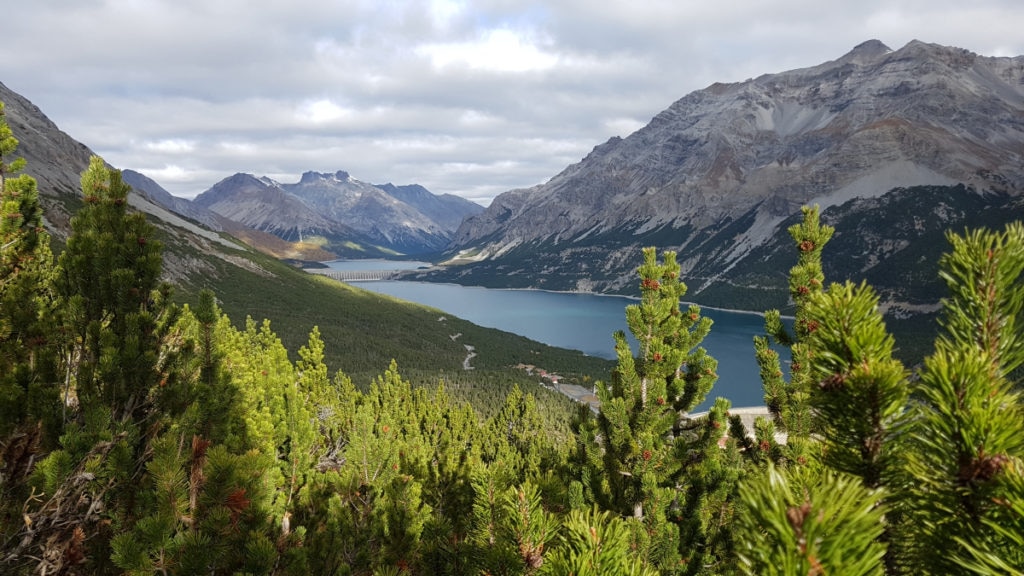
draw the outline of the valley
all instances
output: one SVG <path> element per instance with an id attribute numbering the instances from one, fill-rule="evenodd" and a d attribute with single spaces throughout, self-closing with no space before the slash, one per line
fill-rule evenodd
<path id="1" fill-rule="evenodd" d="M 964 49 L 912 40 L 897 50 L 870 39 L 833 61 L 692 91 L 624 137 L 614 136 L 540 185 L 501 192 L 487 207 L 415 184 L 369 184 L 342 170 L 307 170 L 288 183 L 274 161 L 221 179 L 191 200 L 173 196 L 146 173 L 118 169 L 64 132 L 30 101 L 0 83 L 0 572 L 7 574 L 218 574 L 392 576 L 431 574 L 714 576 L 720 574 L 992 574 L 1024 571 L 1024 338 L 1024 56 L 981 56 Z M 294 123 L 297 143 L 319 129 L 358 132 L 374 117 L 400 126 L 409 116 L 382 105 L 364 117 L 325 98 L 261 120 Z M 450 143 L 411 131 L 405 144 L 432 160 Z M 199 139 L 169 138 L 137 146 L 190 156 Z M 215 147 L 230 159 L 256 158 L 253 145 L 224 140 Z M 484 130 L 494 119 L 473 111 L 445 121 Z M 473 166 L 450 160 L 443 167 L 473 178 Z M 331 42 L 317 41 L 319 57 L 339 57 Z M 384 94 L 390 79 L 375 76 L 365 81 Z M 503 98 L 489 83 L 478 99 Z"/>

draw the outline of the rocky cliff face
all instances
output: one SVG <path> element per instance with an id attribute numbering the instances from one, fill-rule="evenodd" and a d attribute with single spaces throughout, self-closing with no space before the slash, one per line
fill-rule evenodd
<path id="1" fill-rule="evenodd" d="M 753 263 L 752 254 L 784 235 L 784 226 L 805 203 L 838 208 L 855 199 L 872 200 L 846 210 L 845 226 L 852 225 L 851 213 L 880 214 L 894 202 L 880 200 L 897 189 L 945 191 L 962 197 L 957 204 L 986 206 L 1020 197 L 1024 187 L 1024 58 L 986 58 L 962 49 L 913 42 L 894 52 L 878 41 L 868 41 L 838 59 L 815 67 L 762 76 L 742 83 L 716 84 L 685 96 L 628 138 L 613 138 L 545 184 L 500 195 L 483 214 L 465 220 L 449 249 L 476 263 L 449 269 L 436 277 L 467 283 L 530 285 L 555 289 L 632 292 L 633 271 L 642 245 L 677 250 L 694 297 L 715 294 L 715 304 L 741 305 L 727 287 L 751 293 L 763 287 L 737 280 Z M 890 231 L 881 229 L 876 238 L 892 250 L 878 256 L 877 267 L 915 241 L 913 237 L 892 243 Z M 914 195 L 919 215 L 905 214 L 896 227 L 914 230 L 914 216 L 927 219 L 931 213 L 928 196 Z M 783 285 L 787 264 L 769 282 L 774 290 Z M 942 222 L 956 229 L 962 218 Z M 871 219 L 856 226 L 874 228 Z"/>

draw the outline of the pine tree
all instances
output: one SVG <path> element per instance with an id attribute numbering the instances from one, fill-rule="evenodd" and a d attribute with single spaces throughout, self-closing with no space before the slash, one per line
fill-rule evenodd
<path id="1" fill-rule="evenodd" d="M 1015 574 L 1024 572 L 1024 524 L 1022 520 L 1024 427 L 1021 399 L 1011 375 L 1024 363 L 1024 341 L 1019 332 L 1024 311 L 1024 226 L 1017 223 L 1000 233 L 980 231 L 948 236 L 953 248 L 939 263 L 952 295 L 943 302 L 942 333 L 911 388 L 901 365 L 891 357 L 893 340 L 885 331 L 873 292 L 865 286 L 837 285 L 806 300 L 802 315 L 809 362 L 807 369 L 825 468 L 794 466 L 750 476 L 741 492 L 745 505 L 736 528 L 742 566 L 749 573 L 766 573 Z M 824 531 L 821 523 L 840 522 Z"/>
<path id="2" fill-rule="evenodd" d="M 886 330 L 874 291 L 864 283 L 858 286 L 847 283 L 831 285 L 827 291 L 815 294 L 806 304 L 807 324 L 806 344 L 809 350 L 807 374 L 811 381 L 810 402 L 813 408 L 815 428 L 821 441 L 822 463 L 832 469 L 859 477 L 866 488 L 899 487 L 902 467 L 899 444 L 910 388 L 906 371 L 898 360 L 893 358 L 894 339 Z M 881 542 L 898 540 L 898 514 L 889 514 L 886 506 L 887 516 Z M 896 548 L 891 548 L 886 557 L 890 566 L 895 564 Z"/>
<path id="3" fill-rule="evenodd" d="M 477 572 L 499 575 L 505 573 L 518 575 L 517 552 L 502 534 L 502 525 L 506 518 L 503 506 L 503 497 L 507 490 L 505 483 L 493 469 L 482 466 L 475 470 L 472 485 L 475 495 L 472 510 L 472 527 L 469 537 L 471 546 L 470 553 L 474 568 Z"/>
<path id="4" fill-rule="evenodd" d="M 130 187 L 122 181 L 119 171 L 107 167 L 100 157 L 93 157 L 82 178 L 84 206 L 71 220 L 72 233 L 58 261 L 58 271 L 55 282 L 57 292 L 64 304 L 64 330 L 69 338 L 65 354 L 67 395 L 73 390 L 84 411 L 100 406 L 109 408 L 115 420 L 142 421 L 149 391 L 160 379 L 158 364 L 161 332 L 173 323 L 175 310 L 169 301 L 170 286 L 158 282 L 162 264 L 161 243 L 154 238 L 155 230 L 142 213 L 130 213 L 127 206 Z"/>
<path id="5" fill-rule="evenodd" d="M 70 411 L 59 448 L 40 461 L 33 479 L 35 486 L 42 486 L 50 498 L 26 509 L 25 535 L 18 547 L 38 545 L 36 571 L 56 572 L 87 561 L 93 572 L 101 573 L 111 568 L 109 542 L 115 531 L 130 523 L 145 497 L 134 484 L 144 472 L 148 443 L 159 426 L 143 426 L 152 413 L 153 390 L 163 378 L 164 361 L 172 362 L 162 340 L 175 323 L 177 309 L 168 303 L 169 288 L 158 283 L 161 264 L 160 243 L 152 241 L 153 230 L 142 215 L 127 212 L 128 187 L 121 181 L 119 172 L 108 168 L 95 156 L 82 178 L 85 205 L 72 220 L 72 233 L 59 260 L 52 284 L 60 305 L 57 311 L 63 371 L 63 392 Z"/>
<path id="6" fill-rule="evenodd" d="M 196 351 L 199 362 L 199 372 L 195 387 L 191 390 L 189 395 L 197 412 L 196 428 L 199 435 L 216 444 L 224 443 L 228 446 L 237 446 L 243 433 L 243 424 L 239 406 L 240 394 L 236 384 L 223 367 L 225 352 L 217 345 L 218 323 L 225 325 L 230 323 L 217 306 L 214 293 L 209 290 L 201 290 L 194 312 L 197 331 Z M 165 390 L 169 385 L 161 385 Z"/>
<path id="7" fill-rule="evenodd" d="M 271 513 L 275 523 L 285 533 L 284 527 L 290 526 L 295 501 L 317 463 L 317 449 L 320 442 L 315 411 L 308 402 L 308 391 L 304 389 L 294 365 L 289 360 L 287 350 L 266 319 L 260 324 L 247 317 L 244 330 L 236 330 L 226 321 L 217 325 L 224 352 L 223 369 L 230 371 L 238 391 L 237 404 L 242 416 L 242 435 L 238 444 L 228 446 L 236 450 L 249 449 L 258 452 L 265 462 L 264 479 L 272 489 Z"/>
<path id="8" fill-rule="evenodd" d="M 563 526 L 562 545 L 550 555 L 542 573 L 553 576 L 657 576 L 658 571 L 645 565 L 631 545 L 631 531 L 627 521 L 611 512 L 598 510 L 596 507 L 588 511 L 572 511 Z"/>
<path id="9" fill-rule="evenodd" d="M 740 484 L 739 497 L 743 505 L 737 517 L 735 531 L 740 569 L 744 574 L 790 576 L 838 574 L 854 576 L 883 573 L 881 560 L 886 548 L 878 541 L 883 528 L 882 511 L 878 506 L 881 492 L 868 489 L 855 477 L 830 471 L 803 467 L 792 467 L 783 472 L 770 464 L 763 474 L 751 475 Z"/>
<path id="10" fill-rule="evenodd" d="M 23 503 L 32 496 L 26 483 L 36 460 L 57 442 L 62 428 L 59 389 L 56 384 L 52 313 L 55 303 L 51 285 L 53 266 L 48 235 L 43 228 L 42 212 L 35 179 L 26 174 L 17 174 L 26 165 L 23 158 L 11 158 L 18 143 L 6 121 L 3 103 L 0 103 L 0 533 L 14 534 L 23 527 Z"/>
<path id="11" fill-rule="evenodd" d="M 348 499 L 350 482 L 347 450 L 353 434 L 365 432 L 355 426 L 358 407 L 362 405 L 362 396 L 348 377 L 339 371 L 332 381 L 327 381 L 327 369 L 323 362 L 323 343 L 320 338 L 318 329 L 313 328 L 307 345 L 300 350 L 298 365 L 300 388 L 312 408 L 318 433 L 313 455 L 314 467 L 308 474 L 306 484 L 299 490 L 291 521 L 308 528 L 303 546 L 310 573 L 334 574 L 345 573 L 358 554 L 356 546 L 361 536 L 349 522 L 353 515 L 352 501 Z"/>
<path id="12" fill-rule="evenodd" d="M 688 463 L 685 472 L 679 480 L 677 500 L 669 512 L 675 516 L 672 520 L 680 526 L 680 550 L 684 566 L 681 571 L 686 574 L 726 574 L 732 572 L 735 561 L 734 539 L 732 525 L 736 507 L 735 503 L 737 483 L 747 473 L 737 447 L 738 438 L 745 438 L 745 431 L 730 438 L 723 437 L 729 418 L 730 401 L 718 397 L 707 415 L 691 433 L 692 438 L 679 453 L 679 458 Z M 671 571 L 662 569 L 665 574 Z"/>
<path id="13" fill-rule="evenodd" d="M 529 480 L 536 481 L 542 473 L 545 458 L 550 465 L 551 454 L 543 432 L 543 423 L 537 408 L 535 398 L 530 394 L 524 394 L 516 384 L 506 398 L 506 402 L 499 412 L 488 422 L 488 432 L 484 437 L 490 441 L 483 456 L 485 461 L 505 469 L 509 487 Z"/>
<path id="14" fill-rule="evenodd" d="M 402 380 L 393 362 L 391 368 L 375 380 L 370 391 L 356 407 L 349 428 L 342 433 L 347 440 L 337 460 L 341 465 L 315 475 L 311 484 L 300 493 L 301 519 L 309 524 L 309 558 L 311 569 L 321 573 L 345 573 L 368 574 L 385 564 L 395 566 L 399 561 L 415 563 L 419 558 L 400 557 L 404 551 L 414 556 L 418 554 L 419 536 L 430 510 L 423 505 L 422 488 L 418 480 L 402 471 L 402 455 L 410 447 L 405 440 L 406 425 L 414 421 L 414 415 L 410 415 L 412 393 L 407 381 Z M 409 522 L 409 532 L 396 524 L 400 517 Z"/>
<path id="15" fill-rule="evenodd" d="M 463 565 L 468 561 L 464 547 L 470 531 L 474 498 L 472 479 L 474 471 L 482 466 L 479 444 L 486 442 L 480 438 L 486 433 L 472 407 L 465 402 L 456 402 L 447 392 L 443 385 L 429 392 L 425 388 L 419 397 L 424 404 L 417 411 L 420 415 L 420 441 L 425 448 L 416 459 L 404 459 L 403 468 L 406 472 L 420 478 L 423 485 L 424 501 L 432 509 L 432 515 L 424 529 L 422 546 L 423 552 L 422 570 L 428 573 L 459 573 L 464 571 Z"/>
<path id="16" fill-rule="evenodd" d="M 902 363 L 892 357 L 895 340 L 886 330 L 874 291 L 864 283 L 858 286 L 848 283 L 831 285 L 827 291 L 815 294 L 805 305 L 806 346 L 811 352 L 805 373 L 810 381 L 810 403 L 814 411 L 816 429 L 822 438 L 823 463 L 831 468 L 860 477 L 867 488 L 878 488 L 893 480 L 897 470 L 896 451 L 897 424 L 905 410 L 910 389 Z"/>
<path id="17" fill-rule="evenodd" d="M 23 158 L 10 159 L 18 143 L 5 119 L 3 103 L 0 103 L 0 439 L 6 438 L 19 424 L 34 427 L 37 422 L 45 421 L 45 439 L 27 430 L 22 433 L 21 440 L 10 441 L 27 445 L 40 442 L 52 445 L 60 432 L 58 390 L 55 385 L 51 316 L 55 300 L 50 287 L 53 264 L 48 235 L 43 228 L 42 210 L 35 180 L 27 174 L 19 174 L 26 164 Z M 26 452 L 19 460 L 29 456 Z"/>
<path id="18" fill-rule="evenodd" d="M 188 443 L 170 433 L 153 443 L 153 458 L 148 461 L 140 489 L 146 498 L 144 505 L 148 513 L 133 521 L 129 527 L 114 538 L 111 544 L 113 563 L 128 574 L 227 574 L 243 572 L 249 574 L 270 574 L 279 564 L 277 544 L 270 537 L 269 496 L 261 479 L 262 460 L 256 454 L 232 455 L 222 446 L 211 446 L 208 441 L 194 435 Z"/>
<path id="19" fill-rule="evenodd" d="M 504 540 L 512 545 L 517 553 L 518 566 L 523 574 L 527 576 L 537 573 L 543 567 L 545 551 L 555 537 L 557 520 L 543 509 L 540 492 L 533 484 L 528 482 L 508 490 L 505 497 L 502 529 Z"/>
<path id="20" fill-rule="evenodd" d="M 723 503 L 706 501 L 704 491 L 718 484 L 700 479 L 699 464 L 717 456 L 718 444 L 726 429 L 713 417 L 694 421 L 687 413 L 704 400 L 715 380 L 717 364 L 699 344 L 711 328 L 711 319 L 701 318 L 699 307 L 691 305 L 685 313 L 680 310 L 680 300 L 687 288 L 679 279 L 680 268 L 673 252 L 665 252 L 663 262 L 658 262 L 654 248 L 647 248 L 639 270 L 641 302 L 626 307 L 627 324 L 640 347 L 635 358 L 624 333 L 615 334 L 618 363 L 610 382 L 596 385 L 601 407 L 592 429 L 581 428 L 582 461 L 588 463 L 582 472 L 596 501 L 606 508 L 638 522 L 635 545 L 645 553 L 652 565 L 677 570 L 679 565 L 691 562 L 690 569 L 697 570 L 713 552 L 704 545 L 714 537 L 704 531 L 708 524 L 688 525 L 681 541 L 679 522 L 690 522 L 674 511 L 675 521 L 669 519 L 670 507 L 679 508 L 682 499 L 694 499 L 688 514 L 702 515 L 708 512 L 696 509 Z"/>
<path id="21" fill-rule="evenodd" d="M 979 556 L 988 564 L 1010 566 L 1019 573 L 1024 571 L 1024 553 L 1019 545 L 1024 538 L 1019 517 L 1024 451 L 1024 411 L 1017 385 L 1009 376 L 1024 363 L 1024 280 L 1024 226 L 1016 222 L 1001 232 L 975 231 L 961 235 L 948 234 L 953 249 L 940 260 L 941 274 L 951 293 L 943 303 L 942 332 L 935 345 L 935 352 L 925 360 L 916 393 L 921 398 L 910 415 L 906 492 L 901 493 L 899 502 L 910 532 L 906 540 L 908 571 L 924 569 L 932 573 L 960 573 Z"/>
<path id="22" fill-rule="evenodd" d="M 983 526 L 994 538 L 974 540 L 957 539 L 957 544 L 963 546 L 964 550 L 952 559 L 967 571 L 974 574 L 1024 574 L 1024 568 L 1020 551 L 1024 549 L 1024 472 L 1019 461 L 1007 463 L 1007 468 L 999 480 L 1004 499 L 998 501 L 999 507 L 992 510 L 992 515 L 982 520 Z"/>
<path id="23" fill-rule="evenodd" d="M 341 412 L 336 394 L 337 389 L 332 385 L 324 359 L 325 346 L 318 327 L 314 326 L 309 334 L 307 344 L 299 349 L 299 360 L 296 365 L 298 381 L 298 397 L 302 399 L 308 412 L 314 417 L 318 430 L 313 447 L 313 458 L 318 467 L 326 458 L 331 458 L 335 453 L 334 449 L 338 442 L 345 416 Z"/>
<path id="24" fill-rule="evenodd" d="M 788 461 L 804 464 L 817 457 L 815 443 L 810 437 L 815 428 L 811 408 L 811 389 L 815 384 L 808 371 L 813 354 L 811 347 L 805 340 L 815 327 L 815 320 L 808 315 L 807 303 L 823 289 L 824 276 L 821 265 L 822 250 L 835 231 L 832 227 L 820 224 L 818 207 L 803 207 L 801 223 L 791 226 L 788 231 L 798 249 L 798 262 L 789 272 L 790 296 L 795 305 L 794 335 L 789 334 L 782 321 L 778 310 L 770 310 L 765 313 L 766 336 L 754 337 L 755 356 L 758 363 L 765 392 L 765 402 L 774 419 L 775 428 L 788 434 L 786 444 L 781 447 L 775 445 L 774 430 L 763 424 L 759 425 L 758 448 L 764 453 L 773 454 Z M 775 343 L 789 347 L 791 351 L 790 380 L 784 378 L 778 355 L 769 345 L 773 339 Z"/>

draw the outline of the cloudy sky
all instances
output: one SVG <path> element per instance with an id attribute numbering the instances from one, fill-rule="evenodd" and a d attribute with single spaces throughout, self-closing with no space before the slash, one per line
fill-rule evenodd
<path id="1" fill-rule="evenodd" d="M 612 136 L 627 136 L 680 97 L 717 81 L 735 81 L 836 59 L 864 40 L 877 38 L 895 50 L 913 39 L 966 48 L 983 55 L 1024 55 L 1024 2 L 1017 0 L 592 0 L 31 0 L 5 10 L 0 47 L 0 82 L 31 100 L 64 130 L 118 167 L 142 171 L 176 195 L 191 197 L 238 171 L 294 182 L 302 172 L 347 170 L 354 178 L 372 183 L 421 184 L 436 193 L 453 193 L 486 205 L 498 192 L 543 182 Z"/>

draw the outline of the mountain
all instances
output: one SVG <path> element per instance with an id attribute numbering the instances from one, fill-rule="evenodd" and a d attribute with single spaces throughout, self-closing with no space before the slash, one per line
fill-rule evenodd
<path id="1" fill-rule="evenodd" d="M 172 196 L 157 183 L 140 173 L 127 170 L 121 175 L 140 194 L 131 198 L 145 212 L 204 226 L 204 235 L 223 230 L 277 257 L 322 260 L 338 257 L 366 257 L 435 252 L 447 246 L 464 215 L 481 213 L 482 206 L 450 195 L 436 196 L 420 186 L 375 186 L 350 178 L 345 171 L 327 175 L 308 171 L 297 184 L 284 184 L 242 173 L 227 177 L 192 201 Z M 19 139 L 18 155 L 27 158 L 27 172 L 37 179 L 49 221 L 55 224 L 54 233 L 59 238 L 66 234 L 71 214 L 78 201 L 80 176 L 93 152 L 60 130 L 38 107 L 0 82 L 0 100 L 5 103 L 8 122 Z M 316 246 L 301 241 L 312 237 L 319 242 Z"/>
<path id="2" fill-rule="evenodd" d="M 298 183 L 281 185 L 284 189 L 329 219 L 341 222 L 367 237 L 376 244 L 404 254 L 411 254 L 440 251 L 449 241 L 452 230 L 446 230 L 414 207 L 390 195 L 379 187 L 353 179 L 346 171 L 339 171 L 333 174 L 305 172 Z"/>
<path id="3" fill-rule="evenodd" d="M 438 224 L 441 228 L 449 233 L 454 234 L 465 218 L 483 212 L 484 208 L 480 205 L 460 197 L 450 194 L 435 195 L 425 188 L 417 184 L 397 186 L 391 183 L 375 185 L 394 198 L 411 206 Z"/>
<path id="4" fill-rule="evenodd" d="M 27 162 L 26 172 L 37 180 L 41 202 L 46 210 L 45 216 L 54 229 L 58 238 L 65 237 L 71 214 L 68 206 L 58 200 L 64 197 L 79 195 L 80 174 L 87 168 L 91 152 L 87 147 L 58 129 L 44 113 L 27 99 L 0 83 L 0 101 L 4 102 L 6 119 L 19 143 L 16 155 L 25 158 Z"/>
<path id="5" fill-rule="evenodd" d="M 482 212 L 484 207 L 453 196 L 436 196 L 420 185 L 396 186 L 390 184 L 380 187 L 351 178 L 347 172 L 323 173 L 309 171 L 303 174 L 298 182 L 289 184 L 245 174 L 237 174 L 222 181 L 195 198 L 194 203 L 232 221 L 269 233 L 292 243 L 316 237 L 323 247 L 340 256 L 361 257 L 439 252 L 450 242 L 453 234 L 465 216 Z"/>
<path id="6" fill-rule="evenodd" d="M 289 241 L 300 241 L 305 236 L 321 235 L 326 236 L 353 236 L 355 231 L 326 217 L 289 193 L 272 180 L 242 173 L 238 173 L 222 180 L 193 200 L 193 204 L 217 214 L 227 219 L 261 231 L 268 232 Z"/>
<path id="7" fill-rule="evenodd" d="M 141 173 L 127 169 L 122 171 L 122 177 L 135 191 L 155 204 L 215 231 L 229 234 L 250 246 L 264 253 L 280 259 L 302 261 L 324 261 L 337 258 L 336 254 L 329 252 L 314 244 L 302 242 L 289 242 L 271 234 L 224 217 L 189 200 L 172 195 L 159 184 Z"/>
<path id="8" fill-rule="evenodd" d="M 872 39 L 838 59 L 814 67 L 767 75 L 739 83 L 715 84 L 685 96 L 628 137 L 611 139 L 542 185 L 500 194 L 482 214 L 465 219 L 448 249 L 453 265 L 423 278 L 481 285 L 633 293 L 634 269 L 642 245 L 676 250 L 693 299 L 707 304 L 752 309 L 786 305 L 786 274 L 795 259 L 784 229 L 796 219 L 801 205 L 820 204 L 826 221 L 837 224 L 836 245 L 850 239 L 840 271 L 857 278 L 873 275 L 890 309 L 929 310 L 937 303 L 933 287 L 912 283 L 905 267 L 935 261 L 945 246 L 941 230 L 960 230 L 970 222 L 993 225 L 1024 216 L 1024 57 L 983 57 L 963 49 L 914 41 L 895 51 Z"/>
<path id="9" fill-rule="evenodd" d="M 37 107 L 24 97 L 0 83 L 0 101 L 4 102 L 6 119 L 19 143 L 15 154 L 27 160 L 25 172 L 36 179 L 47 229 L 57 242 L 62 242 L 70 233 L 70 218 L 81 203 L 80 174 L 85 170 L 94 152 L 62 131 Z M 236 267 L 251 272 L 266 273 L 260 265 L 237 255 L 246 248 L 243 243 L 225 236 L 152 201 L 146 194 L 131 194 L 128 203 L 134 209 L 144 213 L 157 227 L 166 246 L 163 256 L 165 278 L 184 287 L 208 284 L 228 267 Z"/>
<path id="10" fill-rule="evenodd" d="M 155 204 L 178 214 L 197 221 L 213 230 L 224 230 L 223 219 L 217 214 L 183 198 L 177 197 L 171 194 L 158 183 L 145 175 L 130 169 L 122 170 L 122 179 L 136 192 L 142 195 Z"/>

